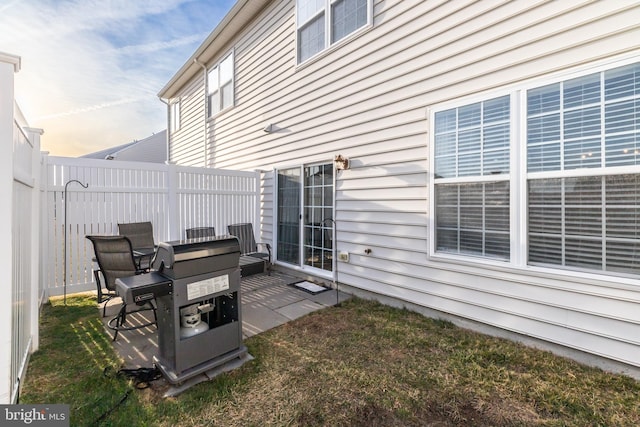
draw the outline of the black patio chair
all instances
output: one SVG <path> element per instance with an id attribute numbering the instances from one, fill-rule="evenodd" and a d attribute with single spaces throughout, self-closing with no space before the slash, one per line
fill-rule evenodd
<path id="1" fill-rule="evenodd" d="M 186 235 L 187 239 L 196 238 L 216 237 L 215 227 L 196 227 L 192 228 L 186 229 Z"/>
<path id="2" fill-rule="evenodd" d="M 116 279 L 141 274 L 146 271 L 139 269 L 134 258 L 131 241 L 125 236 L 85 236 L 93 243 L 96 261 L 97 261 L 100 273 L 104 279 L 104 285 L 106 289 L 115 296 L 117 296 Z M 139 308 L 131 311 L 127 311 L 127 304 L 123 301 L 122 306 L 117 316 L 108 321 L 108 327 L 115 331 L 113 340 L 115 340 L 119 331 L 136 329 L 152 325 L 157 324 L 156 308 L 151 300 L 138 304 Z M 126 318 L 127 314 L 147 310 L 153 310 L 154 321 L 131 326 L 125 326 Z M 103 318 L 106 311 L 106 302 L 103 308 Z M 151 307 L 143 308 L 147 303 Z M 98 288 L 101 289 L 101 284 L 97 284 Z"/>
<path id="3" fill-rule="evenodd" d="M 237 224 L 228 225 L 228 233 L 238 238 L 240 247 L 241 255 L 255 258 L 263 260 L 265 263 L 265 271 L 270 274 L 271 268 L 271 248 L 270 244 L 261 242 L 256 242 L 252 225 L 251 223 L 241 223 Z M 266 251 L 259 251 L 259 246 L 263 246 Z"/>
<path id="4" fill-rule="evenodd" d="M 149 270 L 151 265 L 151 261 L 155 253 L 156 248 L 153 233 L 153 227 L 151 222 L 137 222 L 135 223 L 124 223 L 118 224 L 119 235 L 128 237 L 132 245 L 134 256 L 138 269 L 145 270 Z"/>
<path id="5" fill-rule="evenodd" d="M 97 268 L 94 267 L 93 272 L 97 288 L 97 303 L 100 304 L 104 302 L 103 309 L 103 313 L 102 317 L 105 317 L 107 305 L 109 301 L 117 297 L 118 297 L 114 286 L 112 289 L 111 285 L 107 284 L 105 280 L 100 280 L 101 270 L 98 264 Z M 94 256 L 93 260 L 94 264 L 97 264 L 97 260 Z M 86 236 L 90 241 L 89 236 Z"/>

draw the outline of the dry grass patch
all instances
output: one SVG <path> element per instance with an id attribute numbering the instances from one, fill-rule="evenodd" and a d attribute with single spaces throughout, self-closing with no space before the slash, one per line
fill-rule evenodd
<path id="1" fill-rule="evenodd" d="M 631 378 L 605 373 L 550 354 L 501 339 L 493 338 L 458 328 L 449 323 L 426 318 L 421 315 L 355 299 L 333 308 L 325 309 L 245 341 L 255 360 L 232 372 L 197 386 L 175 398 L 163 399 L 155 389 L 135 390 L 98 425 L 125 425 L 192 426 L 209 425 L 242 426 L 446 426 L 464 425 L 487 426 L 529 426 L 640 425 L 640 384 Z M 77 328 L 74 323 L 98 321 L 97 309 L 83 314 L 75 322 L 56 307 L 47 307 L 43 316 L 43 346 L 30 365 L 23 402 L 71 403 L 74 425 L 95 425 L 97 415 L 111 408 L 131 386 L 125 379 L 104 379 L 93 361 L 77 372 L 73 383 L 63 377 L 77 360 L 92 359 L 87 355 L 99 349 L 107 355 L 103 363 L 117 365 L 116 357 L 101 342 L 109 339 L 103 331 L 91 332 L 85 340 L 71 334 L 65 350 L 51 345 L 54 339 L 44 337 L 61 333 L 61 323 L 46 318 L 64 317 L 69 329 Z M 100 390 L 100 395 L 85 393 L 81 382 Z M 98 410 L 88 410 L 97 400 L 109 402 Z M 41 388 L 43 376 L 48 379 Z"/>

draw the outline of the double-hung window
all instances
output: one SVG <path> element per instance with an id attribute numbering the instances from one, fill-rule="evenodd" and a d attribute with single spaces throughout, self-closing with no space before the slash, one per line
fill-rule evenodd
<path id="1" fill-rule="evenodd" d="M 234 105 L 234 56 L 232 52 L 215 66 L 209 70 L 207 80 L 208 117 L 212 117 L 224 110 Z"/>
<path id="2" fill-rule="evenodd" d="M 433 209 L 431 254 L 476 259 L 499 259 L 517 266 L 534 266 L 578 271 L 636 275 L 640 273 L 640 62 L 601 68 L 543 84 L 528 84 L 513 88 L 509 94 L 451 107 L 435 108 L 432 117 L 432 183 L 430 195 Z"/>
<path id="3" fill-rule="evenodd" d="M 529 264 L 556 265 L 564 268 L 640 273 L 640 157 L 640 62 L 528 90 L 526 96 L 527 146 L 528 232 Z"/>
<path id="4" fill-rule="evenodd" d="M 435 248 L 440 252 L 509 260 L 510 238 L 509 204 L 510 200 L 509 170 L 510 164 L 510 96 L 503 96 L 437 112 L 434 119 L 435 157 L 434 195 L 435 203 Z"/>
<path id="5" fill-rule="evenodd" d="M 297 39 L 298 63 L 302 63 L 311 57 L 367 25 L 371 22 L 372 0 L 297 0 Z"/>

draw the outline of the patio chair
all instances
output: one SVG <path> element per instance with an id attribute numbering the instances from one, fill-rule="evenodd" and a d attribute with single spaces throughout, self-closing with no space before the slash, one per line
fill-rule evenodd
<path id="1" fill-rule="evenodd" d="M 214 227 L 198 227 L 186 229 L 186 235 L 187 239 L 196 238 L 215 237 L 216 235 Z"/>
<path id="2" fill-rule="evenodd" d="M 271 248 L 270 244 L 261 242 L 256 242 L 252 225 L 251 223 L 241 223 L 237 224 L 228 225 L 228 233 L 238 238 L 240 247 L 241 255 L 259 259 L 265 261 L 265 271 L 270 274 L 271 268 Z M 257 250 L 259 245 L 265 248 L 266 252 Z"/>
<path id="3" fill-rule="evenodd" d="M 136 223 L 126 223 L 118 224 L 119 235 L 128 237 L 131 242 L 136 262 L 138 269 L 145 270 L 149 270 L 151 265 L 151 261 L 155 253 L 155 244 L 153 234 L 153 227 L 151 222 L 138 222 Z"/>
<path id="4" fill-rule="evenodd" d="M 139 269 L 134 258 L 131 241 L 125 236 L 91 236 L 86 236 L 92 243 L 94 247 L 95 257 L 99 268 L 99 272 L 104 279 L 106 289 L 117 297 L 116 279 L 144 273 L 144 271 Z M 150 308 L 140 308 L 128 312 L 126 303 L 123 301 L 122 306 L 118 314 L 108 322 L 108 326 L 115 331 L 113 340 L 115 340 L 120 330 L 129 330 L 149 326 L 157 323 L 156 309 L 151 299 L 139 305 L 141 306 L 148 304 Z M 152 310 L 154 315 L 154 321 L 129 327 L 124 326 L 127 314 L 147 310 Z M 103 318 L 106 311 L 106 302 L 103 308 Z M 101 284 L 96 284 L 100 290 Z M 95 278 L 99 278 L 98 273 Z"/>
<path id="5" fill-rule="evenodd" d="M 104 302 L 103 309 L 103 313 L 102 317 L 105 317 L 107 305 L 110 300 L 114 298 L 118 297 L 115 288 L 111 288 L 105 281 L 103 288 L 103 282 L 100 278 L 101 270 L 99 266 L 96 269 L 94 266 L 93 272 L 97 288 L 97 303 L 100 304 Z M 93 259 L 94 265 L 97 264 L 97 259 L 94 257 Z M 85 237 L 89 239 L 89 235 Z"/>

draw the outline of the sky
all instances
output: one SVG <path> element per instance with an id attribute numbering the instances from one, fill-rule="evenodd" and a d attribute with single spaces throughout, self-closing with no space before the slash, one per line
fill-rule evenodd
<path id="1" fill-rule="evenodd" d="M 166 106 L 158 99 L 157 94 L 190 57 L 231 8 L 236 0 L 0 0 L 0 52 L 21 57 L 21 69 L 15 76 L 15 99 L 31 127 L 44 129 L 40 148 L 53 156 L 75 157 L 145 138 L 166 129 Z"/>

